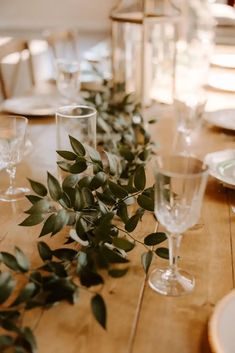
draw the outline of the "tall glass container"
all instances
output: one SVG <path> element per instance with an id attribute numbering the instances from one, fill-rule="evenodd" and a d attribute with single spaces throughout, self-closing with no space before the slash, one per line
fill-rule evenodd
<path id="1" fill-rule="evenodd" d="M 180 17 L 180 11 L 168 0 L 121 0 L 118 5 L 111 13 L 112 27 L 112 57 L 113 79 L 114 87 L 122 87 L 126 93 L 134 93 L 137 99 L 143 107 L 151 105 L 151 101 L 155 100 L 166 103 L 171 103 L 173 99 L 175 53 L 176 45 L 177 27 Z"/>

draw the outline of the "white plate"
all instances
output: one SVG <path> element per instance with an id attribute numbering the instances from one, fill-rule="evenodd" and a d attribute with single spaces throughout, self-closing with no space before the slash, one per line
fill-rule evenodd
<path id="1" fill-rule="evenodd" d="M 204 161 L 209 167 L 210 176 L 211 175 L 221 182 L 222 182 L 224 186 L 235 189 L 235 150 L 233 149 L 228 149 L 226 150 L 219 151 L 211 153 L 210 153 L 205 156 Z"/>
<path id="2" fill-rule="evenodd" d="M 235 74 L 229 73 L 228 73 L 214 74 L 214 73 L 209 76 L 208 83 L 209 86 L 218 90 L 226 91 L 231 92 L 235 92 Z"/>
<path id="3" fill-rule="evenodd" d="M 233 290 L 225 296 L 216 306 L 211 318 L 209 322 L 209 341 L 211 345 L 213 352 L 218 353 L 235 353 L 235 290 Z"/>
<path id="4" fill-rule="evenodd" d="M 234 69 L 235 67 L 235 54 L 229 53 L 225 53 L 223 54 L 216 54 L 212 56 L 211 60 L 211 64 L 213 64 L 213 65 L 225 68 L 229 68 Z"/>
<path id="5" fill-rule="evenodd" d="M 36 95 L 34 96 L 17 97 L 5 100 L 1 105 L 0 110 L 6 112 L 30 116 L 45 116 L 54 114 L 58 105 L 58 100 L 55 96 L 45 95 Z"/>
<path id="6" fill-rule="evenodd" d="M 218 127 L 231 130 L 235 130 L 235 109 L 223 109 L 225 110 L 220 110 L 208 112 L 205 114 L 204 115 L 204 119 L 209 123 Z"/>

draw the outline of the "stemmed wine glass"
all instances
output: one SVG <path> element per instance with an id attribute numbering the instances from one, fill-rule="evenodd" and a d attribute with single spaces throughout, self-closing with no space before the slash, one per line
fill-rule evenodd
<path id="1" fill-rule="evenodd" d="M 194 277 L 177 267 L 178 252 L 183 232 L 196 224 L 200 216 L 200 211 L 207 180 L 208 172 L 208 167 L 199 160 L 195 158 L 183 156 L 158 156 L 155 165 L 155 214 L 159 222 L 166 228 L 169 247 L 169 266 L 166 268 L 157 268 L 150 274 L 149 281 L 150 287 L 163 295 L 178 296 L 192 291 L 195 284 Z"/>
<path id="2" fill-rule="evenodd" d="M 9 187 L 5 190 L 0 190 L 0 200 L 5 201 L 15 201 L 23 197 L 26 192 L 30 191 L 27 187 L 15 187 L 16 166 L 22 159 L 24 153 L 25 147 L 26 131 L 27 129 L 28 119 L 24 117 L 20 116 L 6 116 L 2 115 L 0 118 L 0 163 L 2 168 L 5 168 L 9 176 Z"/>

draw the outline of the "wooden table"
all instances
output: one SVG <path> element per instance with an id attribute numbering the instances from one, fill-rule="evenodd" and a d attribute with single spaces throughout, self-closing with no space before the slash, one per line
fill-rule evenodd
<path id="1" fill-rule="evenodd" d="M 105 286 L 102 293 L 108 306 L 108 327 L 106 332 L 93 319 L 89 306 L 90 296 L 85 292 L 81 292 L 79 301 L 74 307 L 64 302 L 40 315 L 40 310 L 32 310 L 24 320 L 34 326 L 39 348 L 38 353 L 151 353 L 210 353 L 207 334 L 207 324 L 216 303 L 234 287 L 235 279 L 234 271 L 235 261 L 235 215 L 231 210 L 231 205 L 235 203 L 235 191 L 225 188 L 216 180 L 210 177 L 208 183 L 201 218 L 197 228 L 186 232 L 182 242 L 180 266 L 191 272 L 196 277 L 196 287 L 192 294 L 178 298 L 161 296 L 150 289 L 139 259 L 144 248 L 137 246 L 131 255 L 130 269 L 127 275 L 120 279 L 107 278 Z M 45 182 L 46 171 L 56 174 L 55 161 L 55 118 L 31 118 L 29 124 L 29 134 L 34 147 L 18 168 L 17 179 L 19 184 L 27 184 L 26 177 Z M 27 199 L 14 203 L 0 203 L 0 248 L 11 252 L 15 245 L 20 246 L 31 258 L 33 263 L 37 263 L 36 246 L 40 227 L 24 228 L 17 226 L 25 217 L 22 212 L 28 207 Z M 221 130 L 204 124 L 195 146 L 197 155 L 202 158 L 207 153 L 228 148 L 235 148 L 235 133 Z M 174 130 L 174 120 L 170 113 L 159 119 L 153 134 L 154 139 L 160 143 L 164 149 L 169 149 L 172 144 L 172 138 Z M 235 94 L 230 93 L 210 92 L 209 104 L 216 109 L 230 106 L 235 108 Z M 146 234 L 154 231 L 155 224 L 146 218 L 136 230 L 136 237 L 143 239 Z M 44 238 L 52 248 L 62 243 L 63 235 Z M 0 174 L 1 185 L 6 183 L 6 176 L 2 170 Z M 156 259 L 151 268 L 162 264 L 165 260 Z"/>

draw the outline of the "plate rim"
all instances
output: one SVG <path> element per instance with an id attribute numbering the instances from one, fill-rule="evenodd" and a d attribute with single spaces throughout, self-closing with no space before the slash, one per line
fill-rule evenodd
<path id="1" fill-rule="evenodd" d="M 235 154 L 235 149 L 230 148 L 230 149 L 219 150 L 214 152 L 207 153 L 204 157 L 204 162 L 208 165 L 209 169 L 209 174 L 219 181 L 222 182 L 223 185 L 229 188 L 235 189 L 235 183 L 233 184 L 227 182 L 226 179 L 222 178 L 223 176 L 217 172 L 217 167 L 214 169 L 211 168 L 210 163 L 208 163 L 207 159 L 211 156 L 222 153 L 223 152 L 227 153 L 231 153 L 231 152 Z M 227 159 L 225 159 L 216 164 L 218 165 L 219 163 L 224 162 L 227 160 L 231 160 L 231 158 Z"/>
<path id="2" fill-rule="evenodd" d="M 208 325 L 208 337 L 209 343 L 214 353 L 225 353 L 218 338 L 218 335 L 216 335 L 218 332 L 218 319 L 221 314 L 221 313 L 231 299 L 231 298 L 235 298 L 235 290 L 233 287 L 233 289 L 220 299 L 217 304 L 216 304 L 213 312 L 209 320 Z"/>
<path id="3" fill-rule="evenodd" d="M 9 106 L 7 106 L 8 102 L 14 102 L 12 103 L 13 105 L 16 100 L 16 104 L 22 100 L 37 100 L 41 99 L 42 101 L 45 99 L 49 100 L 51 97 L 51 100 L 55 100 L 55 96 L 46 95 L 42 95 L 38 94 L 40 95 L 19 96 L 13 97 L 6 100 L 1 103 L 0 108 L 1 112 L 4 113 L 8 113 L 20 115 L 33 116 L 42 116 L 40 117 L 54 115 L 56 110 L 56 105 L 53 109 L 53 107 L 47 108 L 41 108 L 44 109 L 44 112 L 33 112 L 33 107 L 32 110 L 27 110 L 27 106 L 25 110 L 26 111 Z"/>
<path id="4" fill-rule="evenodd" d="M 223 112 L 224 110 L 225 114 L 227 112 L 234 112 L 234 117 L 235 115 L 235 106 L 234 108 L 222 109 L 217 110 L 213 111 L 209 111 L 204 114 L 204 120 L 208 123 L 217 127 L 232 131 L 235 131 L 235 125 L 231 127 L 229 127 L 215 121 L 215 119 L 213 117 L 213 112 L 214 114 L 216 113 Z M 235 118 L 234 119 L 235 121 Z"/>

